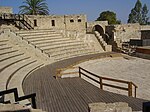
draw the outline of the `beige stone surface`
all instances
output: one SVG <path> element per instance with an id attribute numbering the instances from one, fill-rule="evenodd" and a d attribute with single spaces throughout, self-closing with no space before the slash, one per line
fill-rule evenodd
<path id="1" fill-rule="evenodd" d="M 119 57 L 115 57 L 117 58 L 109 58 L 93 60 L 82 63 L 76 66 L 80 66 L 86 69 L 91 72 L 96 74 L 100 76 L 111 78 L 119 79 L 122 80 L 131 81 L 137 85 L 138 86 L 137 91 L 137 96 L 138 98 L 142 98 L 148 100 L 150 100 L 150 64 L 150 60 L 149 60 L 138 58 L 133 57 L 125 59 L 126 58 Z M 127 91 L 115 89 L 107 87 L 104 86 L 104 90 L 110 91 L 121 94 L 128 95 Z M 119 85 L 125 87 L 127 87 L 127 85 L 122 84 L 118 83 L 114 83 L 109 81 L 109 83 L 107 80 L 107 83 Z M 94 84 L 98 87 L 99 87 L 99 85 L 84 77 L 82 77 L 86 80 Z"/>
<path id="2" fill-rule="evenodd" d="M 132 112 L 131 106 L 130 108 L 127 103 L 123 102 L 109 103 L 105 103 L 99 102 L 97 103 L 91 103 L 87 106 L 89 106 L 89 111 L 92 112 Z"/>

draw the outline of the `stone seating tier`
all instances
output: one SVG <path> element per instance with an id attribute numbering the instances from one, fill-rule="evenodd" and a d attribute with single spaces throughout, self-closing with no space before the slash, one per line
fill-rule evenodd
<path id="1" fill-rule="evenodd" d="M 18 30 L 14 32 L 21 34 L 27 33 L 31 33 L 44 32 L 56 32 L 52 29 L 36 29 L 32 30 Z"/>
<path id="2" fill-rule="evenodd" d="M 0 35 L 0 78 L 0 88 L 1 92 L 3 90 L 14 88 L 18 88 L 19 92 L 19 96 L 23 96 L 24 94 L 22 88 L 22 83 L 25 77 L 33 71 L 43 66 L 44 64 L 25 52 L 20 48 L 17 48 L 16 43 L 14 46 L 13 43 L 12 44 L 10 40 L 12 38 L 7 38 Z M 5 101 L 10 100 L 13 102 L 14 100 L 14 95 L 13 98 L 11 93 L 10 95 L 6 95 L 5 100 Z M 20 103 L 24 105 L 30 102 L 28 100 L 24 100 L 24 101 Z"/>
<path id="3" fill-rule="evenodd" d="M 46 38 L 53 39 L 61 38 L 63 37 L 59 34 L 54 34 L 46 35 L 48 34 L 44 34 L 42 35 L 35 35 L 23 36 L 24 39 L 27 39 L 31 41 L 34 41 L 42 39 L 48 39 Z"/>
<path id="4" fill-rule="evenodd" d="M 40 52 L 47 54 L 45 55 L 51 58 L 54 58 L 54 60 L 62 59 L 62 57 L 68 58 L 74 56 L 81 56 L 82 54 L 84 55 L 90 53 L 96 53 L 94 49 L 89 46 L 88 43 L 86 43 L 80 40 L 74 39 L 76 38 L 62 37 L 64 36 L 60 33 L 58 33 L 54 30 L 50 29 L 51 30 L 40 30 L 22 31 L 17 31 L 16 33 L 21 36 L 24 40 L 28 41 L 29 44 L 32 44 L 36 48 L 40 50 L 42 51 Z"/>
<path id="5" fill-rule="evenodd" d="M 55 54 L 59 52 L 59 53 L 64 52 L 72 51 L 73 50 L 85 49 L 88 47 L 86 45 L 82 44 L 81 45 L 75 46 L 68 46 L 56 47 L 56 49 L 45 49 L 44 52 L 50 54 Z"/>
<path id="6" fill-rule="evenodd" d="M 51 43 L 45 43 L 37 45 L 36 46 L 41 48 L 42 50 L 44 46 L 44 48 L 45 48 L 52 47 L 50 48 L 55 48 L 56 47 L 57 49 L 57 46 L 62 47 L 60 46 L 65 46 L 69 45 L 81 43 L 80 44 L 83 43 L 81 44 L 85 44 L 80 41 L 68 41 L 62 42 L 64 41 L 59 41 L 57 42 L 53 43 L 55 42 Z"/>

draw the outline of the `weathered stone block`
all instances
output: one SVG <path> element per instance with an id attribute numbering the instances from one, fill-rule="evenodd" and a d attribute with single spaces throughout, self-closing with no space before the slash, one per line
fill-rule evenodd
<path id="1" fill-rule="evenodd" d="M 131 106 L 130 108 L 127 103 L 123 102 L 117 102 L 115 103 L 107 103 L 109 104 L 103 103 L 93 103 L 89 104 L 89 111 L 92 112 L 132 112 Z"/>

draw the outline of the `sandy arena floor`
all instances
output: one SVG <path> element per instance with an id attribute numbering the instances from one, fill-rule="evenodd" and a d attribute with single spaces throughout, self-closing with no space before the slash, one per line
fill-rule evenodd
<path id="1" fill-rule="evenodd" d="M 128 81 L 132 81 L 134 83 L 138 86 L 137 91 L 137 97 L 145 99 L 150 100 L 150 60 L 143 59 L 139 58 L 131 58 L 127 59 L 120 57 L 116 57 L 118 58 L 110 58 L 100 59 L 89 61 L 84 62 L 76 66 L 80 66 L 100 76 L 106 77 L 119 79 Z M 123 94 L 127 95 L 128 93 L 122 90 L 121 91 L 117 89 L 108 88 L 104 87 L 104 90 L 108 90 L 116 93 Z M 127 88 L 127 85 L 126 86 Z"/>

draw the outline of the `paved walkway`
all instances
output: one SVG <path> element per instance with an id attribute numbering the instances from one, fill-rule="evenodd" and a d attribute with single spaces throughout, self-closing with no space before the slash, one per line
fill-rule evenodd
<path id="1" fill-rule="evenodd" d="M 137 99 L 132 97 L 128 97 L 123 95 L 116 94 L 109 92 L 101 90 L 91 84 L 80 78 L 70 78 L 60 79 L 56 80 L 53 76 L 55 76 L 56 72 L 55 70 L 58 68 L 63 68 L 72 64 L 78 62 L 82 60 L 89 59 L 95 57 L 103 57 L 109 55 L 109 53 L 102 53 L 104 54 L 99 54 L 93 55 L 83 56 L 70 59 L 57 62 L 44 67 L 40 69 L 39 69 L 33 73 L 24 81 L 23 88 L 25 92 L 25 94 L 27 94 L 35 92 L 37 95 L 37 107 L 48 112 L 87 112 L 88 110 L 88 104 L 94 102 L 107 102 L 105 103 L 117 102 L 121 101 L 122 102 L 126 102 L 136 111 L 142 110 L 142 103 L 146 101 L 145 100 Z"/>

